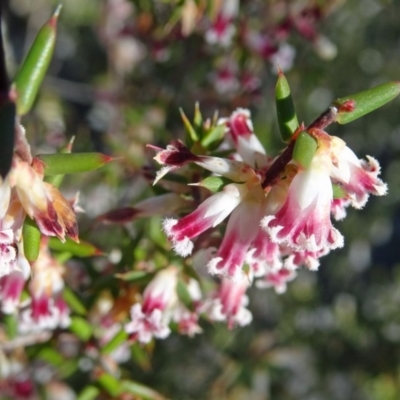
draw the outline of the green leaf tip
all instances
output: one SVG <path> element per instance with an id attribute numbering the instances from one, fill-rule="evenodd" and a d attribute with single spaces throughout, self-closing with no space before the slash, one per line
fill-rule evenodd
<path id="1" fill-rule="evenodd" d="M 184 124 L 185 129 L 186 133 L 192 142 L 196 142 L 200 139 L 199 138 L 196 132 L 191 123 L 184 112 L 182 108 L 179 108 L 179 111 Z"/>
<path id="2" fill-rule="evenodd" d="M 338 109 L 336 121 L 341 124 L 346 124 L 367 114 L 384 105 L 397 97 L 400 93 L 400 81 L 391 81 L 367 90 L 351 95 L 337 99 L 332 105 Z"/>
<path id="3" fill-rule="evenodd" d="M 281 135 L 283 141 L 289 142 L 292 136 L 298 127 L 299 125 L 294 105 L 292 98 L 289 84 L 283 72 L 279 68 L 278 74 L 278 78 L 275 90 L 275 96 L 276 108 L 278 123 Z"/>

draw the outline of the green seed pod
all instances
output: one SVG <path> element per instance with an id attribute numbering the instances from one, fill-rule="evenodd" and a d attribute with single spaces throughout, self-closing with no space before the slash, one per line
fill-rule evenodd
<path id="1" fill-rule="evenodd" d="M 299 125 L 293 102 L 289 85 L 287 80 L 282 71 L 279 71 L 275 92 L 276 109 L 277 113 L 278 123 L 281 134 L 283 141 L 288 142 L 290 141 L 293 134 L 295 132 Z"/>

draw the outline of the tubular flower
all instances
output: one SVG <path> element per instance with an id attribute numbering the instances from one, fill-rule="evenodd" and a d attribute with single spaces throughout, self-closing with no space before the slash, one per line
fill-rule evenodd
<path id="1" fill-rule="evenodd" d="M 235 325 L 244 326 L 250 323 L 252 319 L 252 315 L 246 307 L 248 303 L 248 299 L 245 294 L 250 283 L 248 277 L 243 276 L 239 279 L 235 281 L 228 278 L 223 278 L 217 291 L 212 295 L 210 300 L 206 301 L 203 307 L 204 311 L 211 320 L 218 321 L 226 321 L 231 330 Z"/>
<path id="2" fill-rule="evenodd" d="M 286 245 L 296 250 L 318 251 L 326 248 L 333 249 L 343 246 L 343 237 L 332 225 L 330 218 L 331 204 L 333 200 L 332 184 L 330 178 L 330 161 L 324 148 L 317 151 L 308 170 L 299 171 L 293 179 L 289 187 L 286 201 L 280 210 L 274 215 L 264 217 L 261 224 L 270 236 L 273 242 Z"/>
<path id="3" fill-rule="evenodd" d="M 222 2 L 222 6 L 217 15 L 211 26 L 205 33 L 205 38 L 208 43 L 213 44 L 219 44 L 224 47 L 228 47 L 232 42 L 233 37 L 236 32 L 235 24 L 234 26 L 233 22 L 233 18 L 237 16 L 239 7 L 239 0 L 225 0 Z"/>
<path id="4" fill-rule="evenodd" d="M 18 206 L 23 213 L 23 219 L 26 215 L 35 220 L 42 234 L 49 236 L 57 236 L 60 240 L 65 241 L 66 235 L 75 241 L 79 241 L 78 236 L 78 230 L 75 213 L 71 205 L 60 193 L 53 185 L 43 181 L 43 165 L 41 161 L 32 157 L 29 145 L 26 140 L 25 135 L 25 130 L 20 124 L 15 123 L 15 144 L 11 170 L 7 178 L 3 182 L 0 178 L 0 219 L 4 217 L 6 211 L 9 207 L 10 202 L 13 198 L 18 200 Z"/>
<path id="5" fill-rule="evenodd" d="M 13 195 L 11 202 L 9 202 L 7 211 L 0 221 L 0 292 L 1 308 L 4 313 L 14 313 L 18 307 L 20 295 L 26 282 L 30 275 L 30 267 L 29 263 L 25 257 L 23 249 L 22 236 L 22 226 L 25 215 L 17 198 Z"/>
<path id="6" fill-rule="evenodd" d="M 244 263 L 251 244 L 256 237 L 259 223 L 263 215 L 263 192 L 259 191 L 254 188 L 243 200 L 239 206 L 234 210 L 228 222 L 227 228 L 222 242 L 214 258 L 208 264 L 208 271 L 213 275 L 218 275 L 229 276 L 233 279 L 239 279 L 242 274 L 242 267 Z M 261 195 L 261 198 L 255 195 Z"/>
<path id="7" fill-rule="evenodd" d="M 195 238 L 228 219 L 225 233 L 211 257 L 204 261 L 209 273 L 222 278 L 221 293 L 237 290 L 240 298 L 255 277 L 257 287 L 274 287 L 278 293 L 284 292 L 288 282 L 295 278 L 297 269 L 304 266 L 310 270 L 318 270 L 320 258 L 332 250 L 343 246 L 344 240 L 340 232 L 332 225 L 331 215 L 337 220 L 345 218 L 347 206 L 362 207 L 370 194 L 382 195 L 386 193 L 386 185 L 378 178 L 379 168 L 377 161 L 368 156 L 368 162 L 360 161 L 341 139 L 329 135 L 320 129 L 312 126 L 306 131 L 316 142 L 316 147 L 306 163 L 296 151 L 296 142 L 300 136 L 294 135 L 292 141 L 281 155 L 274 159 L 267 157 L 265 150 L 254 133 L 249 110 L 237 109 L 230 117 L 218 120 L 218 125 L 224 125 L 226 133 L 234 144 L 236 152 L 228 159 L 195 154 L 180 141 L 173 141 L 166 149 L 154 148 L 157 153 L 155 158 L 163 167 L 157 176 L 156 182 L 166 173 L 192 163 L 222 178 L 223 187 L 199 204 L 193 212 L 179 219 L 164 219 L 163 227 L 176 253 L 185 257 L 193 253 Z M 219 315 L 213 307 L 214 319 L 236 320 L 237 308 L 220 304 Z M 199 252 L 205 252 L 204 243 L 214 246 L 218 237 L 213 236 L 209 241 L 202 240 Z M 198 178 L 198 168 L 192 171 L 188 168 L 181 173 Z M 335 196 L 340 192 L 343 196 L 335 199 L 333 185 L 338 186 Z M 220 300 L 231 298 L 221 294 Z M 201 146 L 193 145 L 197 152 Z"/>
<path id="8" fill-rule="evenodd" d="M 74 241 L 78 241 L 78 230 L 75 213 L 70 204 L 53 185 L 43 181 L 43 176 L 40 170 L 41 166 L 38 163 L 31 165 L 21 159 L 15 155 L 13 162 L 13 167 L 10 174 L 10 179 L 11 187 L 15 187 L 16 192 L 23 208 L 28 216 L 36 221 L 41 232 L 47 236 L 56 236 L 64 242 L 67 235 Z"/>
<path id="9" fill-rule="evenodd" d="M 24 128 L 17 122 L 15 126 L 15 140 L 14 153 L 10 172 L 5 180 L 0 180 L 0 295 L 2 312 L 11 313 L 16 311 L 19 305 L 19 298 L 24 286 L 25 282 L 29 278 L 31 267 L 24 254 L 22 238 L 22 229 L 26 215 L 35 220 L 42 234 L 48 236 L 56 236 L 64 242 L 67 236 L 78 242 L 78 231 L 75 212 L 71 203 L 65 199 L 55 187 L 48 183 L 43 181 L 43 164 L 36 159 L 32 157 L 29 144 L 26 139 Z M 56 312 L 62 313 L 67 309 L 62 303 L 62 299 L 56 298 L 50 302 L 60 309 Z M 32 304 L 43 310 L 45 300 L 39 301 L 39 296 L 32 298 Z M 38 281 L 37 275 L 42 277 L 42 273 L 34 274 L 31 285 Z M 44 269 L 49 262 L 42 260 Z M 30 319 L 33 314 L 26 310 Z M 38 264 L 32 266 L 35 270 Z M 45 257 L 50 257 L 46 252 Z"/>
<path id="10" fill-rule="evenodd" d="M 220 119 L 218 124 L 225 124 L 227 132 L 232 139 L 238 153 L 244 162 L 248 164 L 253 168 L 257 167 L 261 168 L 267 165 L 268 161 L 265 150 L 256 135 L 254 134 L 253 127 L 249 110 L 240 108 L 233 112 L 229 119 Z"/>
<path id="11" fill-rule="evenodd" d="M 173 219 L 166 219 L 163 223 L 163 228 L 167 235 L 171 239 L 175 252 L 184 257 L 191 255 L 193 248 L 193 243 L 191 240 L 208 229 L 214 227 L 220 223 L 236 208 L 247 191 L 244 185 L 230 184 L 224 187 L 223 191 L 212 196 L 203 202 L 195 211 L 179 220 Z"/>
<path id="12" fill-rule="evenodd" d="M 162 339 L 166 338 L 170 332 L 168 325 L 169 321 L 169 316 L 167 312 L 168 308 L 177 302 L 176 288 L 178 271 L 174 266 L 158 272 L 155 277 L 146 288 L 143 294 L 143 300 L 142 304 L 137 303 L 132 306 L 131 313 L 131 321 L 125 327 L 125 329 L 132 339 L 143 343 L 147 343 L 154 337 Z"/>
<path id="13" fill-rule="evenodd" d="M 362 208 L 366 203 L 370 194 L 381 196 L 387 194 L 387 185 L 378 178 L 380 171 L 380 167 L 378 161 L 372 157 L 367 156 L 367 161 L 363 160 L 359 160 L 352 150 L 347 146 L 343 140 L 337 137 L 332 137 L 331 156 L 333 165 L 331 175 L 333 180 L 339 182 L 347 193 L 353 207 L 358 208 Z"/>
<path id="14" fill-rule="evenodd" d="M 26 310 L 22 310 L 20 329 L 24 332 L 35 330 L 55 329 L 57 327 L 65 328 L 70 325 L 69 310 L 63 298 L 62 293 L 64 286 L 64 266 L 52 257 L 47 246 L 47 238 L 43 238 L 41 243 L 39 255 L 38 259 L 32 264 L 32 277 L 28 286 L 29 292 L 31 296 L 31 302 Z"/>
<path id="15" fill-rule="evenodd" d="M 200 289 L 197 283 L 192 280 L 188 283 L 187 288 L 195 310 L 191 312 L 180 301 L 177 294 L 177 289 L 179 269 L 173 265 L 158 272 L 143 292 L 143 300 L 141 304 L 139 303 L 134 304 L 131 309 L 131 322 L 125 325 L 125 329 L 132 340 L 142 343 L 148 343 L 153 337 L 163 339 L 167 337 L 171 332 L 169 325 L 172 321 L 176 323 L 180 332 L 191 336 L 202 331 L 197 322 L 198 316 L 196 310 L 199 307 L 201 295 Z"/>

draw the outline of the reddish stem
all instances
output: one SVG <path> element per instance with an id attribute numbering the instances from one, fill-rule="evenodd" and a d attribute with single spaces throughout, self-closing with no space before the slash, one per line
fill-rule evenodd
<path id="1" fill-rule="evenodd" d="M 273 183 L 277 177 L 289 162 L 291 161 L 295 142 L 293 139 L 285 150 L 275 161 L 271 166 L 266 173 L 264 181 L 262 183 L 262 188 L 265 188 Z"/>

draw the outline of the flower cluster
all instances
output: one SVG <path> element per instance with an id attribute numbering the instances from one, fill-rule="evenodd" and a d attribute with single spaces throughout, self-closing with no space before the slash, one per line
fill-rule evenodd
<path id="1" fill-rule="evenodd" d="M 297 133 L 294 134 L 291 142 L 282 154 L 274 158 L 268 155 L 254 132 L 249 109 L 236 109 L 229 118 L 219 120 L 218 125 L 223 127 L 228 139 L 236 148 L 230 159 L 196 154 L 178 140 L 172 141 L 165 149 L 149 146 L 157 152 L 155 160 L 164 167 L 157 174 L 156 182 L 168 173 L 192 163 L 212 173 L 207 179 L 222 179 L 224 184 L 220 190 L 204 199 L 194 211 L 180 218 L 166 218 L 163 222 L 163 229 L 177 254 L 184 257 L 206 251 L 204 236 L 197 246 L 196 240 L 202 233 L 209 232 L 228 218 L 223 238 L 215 243 L 217 248 L 205 262 L 208 273 L 221 279 L 219 289 L 208 295 L 197 309 L 199 313 L 205 313 L 211 320 L 226 320 L 229 327 L 247 324 L 251 319 L 251 314 L 245 307 L 247 303 L 246 291 L 254 281 L 258 288 L 272 287 L 279 293 L 285 292 L 288 281 L 295 279 L 297 269 L 303 266 L 311 270 L 318 270 L 321 257 L 344 244 L 343 235 L 332 225 L 332 218 L 337 220 L 346 217 L 346 207 L 363 208 L 370 194 L 381 196 L 387 193 L 387 187 L 378 177 L 380 170 L 378 162 L 369 155 L 366 160 L 360 160 L 342 139 L 330 135 L 315 124 L 307 128 L 307 133 L 316 142 L 316 149 L 307 168 L 292 156 Z M 143 320 L 143 312 L 148 318 L 146 326 L 157 326 L 165 317 L 165 305 L 176 297 L 175 283 L 166 285 L 167 279 L 163 278 L 163 289 L 148 306 L 146 293 L 151 290 L 153 283 L 145 291 L 145 300 L 142 306 L 135 305 L 132 310 L 132 320 L 127 331 L 139 332 L 139 321 Z M 155 337 L 165 337 L 169 331 L 165 325 L 153 331 Z M 340 196 L 334 195 L 340 187 Z M 199 186 L 208 186 L 200 181 Z"/>
<path id="2" fill-rule="evenodd" d="M 61 293 L 63 286 L 63 267 L 53 259 L 47 249 L 45 236 L 56 236 L 63 242 L 68 237 L 78 242 L 78 230 L 74 207 L 74 201 L 70 202 L 64 198 L 55 186 L 43 180 L 44 165 L 39 159 L 32 157 L 29 145 L 25 137 L 24 129 L 18 122 L 15 127 L 16 144 L 10 172 L 6 178 L 0 182 L 0 295 L 1 311 L 6 314 L 16 313 L 21 306 L 23 310 L 20 315 L 19 330 L 24 331 L 30 331 L 36 329 L 54 328 L 59 325 L 65 326 L 69 323 L 67 307 L 62 298 Z M 31 262 L 26 257 L 24 251 L 23 228 L 26 217 L 34 220 L 42 235 L 44 235 L 38 259 Z M 30 277 L 29 289 L 31 300 L 21 305 L 20 298 L 25 285 Z"/>

